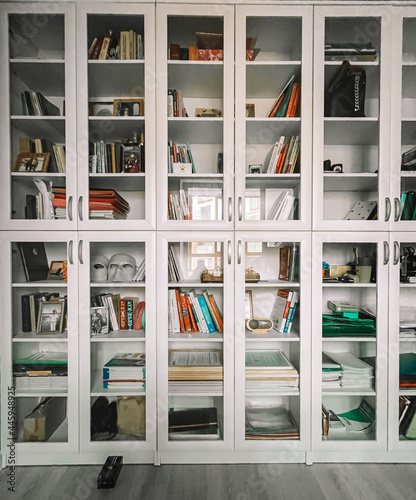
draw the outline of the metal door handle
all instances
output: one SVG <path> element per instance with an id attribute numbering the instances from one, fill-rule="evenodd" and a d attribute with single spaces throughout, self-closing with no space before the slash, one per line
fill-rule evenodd
<path id="1" fill-rule="evenodd" d="M 232 254 L 231 253 L 231 240 L 228 240 L 227 243 L 228 260 L 228 264 L 231 265 Z"/>
<path id="2" fill-rule="evenodd" d="M 399 221 L 401 214 L 401 204 L 400 199 L 396 197 L 394 200 L 395 211 L 394 220 L 395 222 Z"/>
<path id="3" fill-rule="evenodd" d="M 383 242 L 384 248 L 384 259 L 383 264 L 386 265 L 388 264 L 390 256 L 390 250 L 389 245 L 387 241 L 385 241 Z"/>
<path id="4" fill-rule="evenodd" d="M 232 199 L 230 196 L 228 199 L 228 219 L 230 223 L 232 220 Z"/>
<path id="5" fill-rule="evenodd" d="M 78 257 L 80 264 L 83 264 L 83 240 L 80 240 L 78 246 Z"/>
<path id="6" fill-rule="evenodd" d="M 386 223 L 390 218 L 391 212 L 391 203 L 390 198 L 386 197 L 385 200 L 385 204 L 386 210 L 385 219 Z"/>
<path id="7" fill-rule="evenodd" d="M 241 264 L 242 258 L 242 253 L 241 248 L 242 244 L 241 240 L 238 240 L 237 251 L 237 263 L 240 264 Z"/>
<path id="8" fill-rule="evenodd" d="M 73 204 L 73 196 L 69 196 L 68 201 L 68 216 L 70 221 L 73 221 L 73 216 L 72 212 Z"/>
<path id="9" fill-rule="evenodd" d="M 78 212 L 79 220 L 82 221 L 83 221 L 82 204 L 83 200 L 83 196 L 80 196 L 78 202 Z"/>
<path id="10" fill-rule="evenodd" d="M 398 242 L 396 241 L 394 241 L 394 254 L 393 265 L 397 265 L 399 263 L 400 257 L 400 246 Z"/>
<path id="11" fill-rule="evenodd" d="M 73 264 L 73 240 L 70 240 L 69 242 L 68 251 L 68 256 L 69 262 L 72 266 Z"/>
<path id="12" fill-rule="evenodd" d="M 238 200 L 238 217 L 239 221 L 242 221 L 242 215 L 243 217 L 242 210 L 242 197 L 239 197 Z"/>

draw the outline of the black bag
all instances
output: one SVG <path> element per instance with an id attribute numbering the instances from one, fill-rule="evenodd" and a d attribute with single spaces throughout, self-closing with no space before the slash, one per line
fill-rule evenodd
<path id="1" fill-rule="evenodd" d="M 116 402 L 109 403 L 108 399 L 103 396 L 99 396 L 92 406 L 91 411 L 91 440 L 109 440 L 115 437 L 117 433 L 117 409 Z"/>
<path id="2" fill-rule="evenodd" d="M 358 66 L 351 66 L 347 60 L 343 62 L 328 85 L 325 91 L 325 117 L 365 117 L 364 108 L 366 81 L 366 73 L 364 69 Z"/>

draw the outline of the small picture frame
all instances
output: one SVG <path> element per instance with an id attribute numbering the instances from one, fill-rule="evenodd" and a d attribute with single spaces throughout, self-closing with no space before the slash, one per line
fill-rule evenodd
<path id="1" fill-rule="evenodd" d="M 246 104 L 246 117 L 255 117 L 255 105 L 253 104 Z"/>
<path id="2" fill-rule="evenodd" d="M 133 99 L 115 99 L 113 105 L 113 114 L 116 116 L 144 116 L 144 100 L 141 98 L 137 98 Z"/>
<path id="3" fill-rule="evenodd" d="M 92 336 L 96 335 L 107 334 L 109 333 L 109 322 L 108 307 L 104 306 L 100 306 L 96 307 L 91 307 L 91 323 L 90 321 L 91 334 Z"/>
<path id="4" fill-rule="evenodd" d="M 64 301 L 53 301 L 49 302 L 40 302 L 37 329 L 37 334 L 57 334 L 62 333 L 64 317 Z"/>
<path id="5" fill-rule="evenodd" d="M 254 165 L 249 165 L 249 173 L 252 174 L 260 174 L 262 169 L 262 164 L 252 164 Z"/>
<path id="6" fill-rule="evenodd" d="M 122 173 L 138 173 L 142 172 L 142 144 L 127 144 L 123 146 L 123 166 Z"/>
<path id="7" fill-rule="evenodd" d="M 13 172 L 24 172 L 29 173 L 46 172 L 49 163 L 50 153 L 20 153 L 17 158 L 14 168 Z"/>
<path id="8" fill-rule="evenodd" d="M 67 279 L 66 273 L 67 271 L 67 261 L 52 261 L 50 265 L 49 271 L 47 276 L 47 280 L 49 280 L 66 281 Z"/>

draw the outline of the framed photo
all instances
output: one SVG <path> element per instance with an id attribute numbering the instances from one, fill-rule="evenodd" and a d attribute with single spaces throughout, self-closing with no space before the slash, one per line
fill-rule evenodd
<path id="1" fill-rule="evenodd" d="M 49 270 L 47 277 L 47 280 L 51 280 L 66 281 L 67 277 L 66 275 L 67 269 L 67 261 L 52 261 Z"/>
<path id="2" fill-rule="evenodd" d="M 246 104 L 246 117 L 255 117 L 255 105 L 253 104 Z"/>
<path id="3" fill-rule="evenodd" d="M 53 334 L 62 333 L 63 328 L 64 312 L 64 301 L 54 301 L 52 302 L 40 302 L 37 329 L 37 334 Z"/>
<path id="4" fill-rule="evenodd" d="M 254 165 L 249 165 L 249 173 L 252 174 L 261 174 L 262 164 L 252 164 Z"/>
<path id="5" fill-rule="evenodd" d="M 125 144 L 123 147 L 123 165 L 122 172 L 127 173 L 138 173 L 142 172 L 142 151 L 143 145 L 139 144 Z"/>
<path id="6" fill-rule="evenodd" d="M 109 323 L 108 306 L 100 306 L 98 307 L 91 307 L 91 335 L 109 334 Z"/>
<path id="7" fill-rule="evenodd" d="M 113 114 L 117 116 L 144 116 L 144 100 L 140 98 L 133 99 L 115 99 L 113 105 Z"/>
<path id="8" fill-rule="evenodd" d="M 14 168 L 14 172 L 27 172 L 31 173 L 36 172 L 46 172 L 49 163 L 50 153 L 20 153 L 17 158 L 16 163 Z"/>

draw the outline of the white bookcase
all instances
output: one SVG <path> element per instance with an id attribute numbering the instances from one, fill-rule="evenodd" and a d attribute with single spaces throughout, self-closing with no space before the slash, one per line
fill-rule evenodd
<path id="1" fill-rule="evenodd" d="M 232 230 L 234 224 L 234 97 L 233 93 L 234 71 L 234 6 L 210 5 L 160 4 L 156 6 L 157 26 L 156 40 L 157 52 L 157 166 L 158 228 L 162 230 L 199 228 Z M 197 33 L 214 33 L 219 35 L 219 47 L 223 47 L 223 60 L 190 60 L 172 59 L 170 52 L 171 43 L 185 49 L 197 46 Z M 178 173 L 168 166 L 170 154 L 168 148 L 168 141 L 182 146 L 189 142 L 195 168 L 195 173 Z M 191 209 L 192 222 L 181 219 L 181 214 L 174 216 L 168 202 L 168 194 L 180 196 L 181 191 Z M 187 116 L 168 116 L 168 90 L 178 91 L 178 101 L 186 111 Z M 195 116 L 197 107 L 205 109 L 212 115 L 211 109 L 219 110 L 219 116 Z"/>
<path id="2" fill-rule="evenodd" d="M 236 67 L 235 104 L 236 108 L 235 175 L 236 229 L 258 229 L 261 220 L 261 229 L 301 230 L 311 228 L 311 195 L 312 165 L 310 160 L 312 151 L 312 101 L 308 98 L 312 93 L 312 10 L 310 6 L 263 6 L 260 10 L 257 6 L 237 5 L 236 10 Z M 299 136 L 299 157 L 293 173 L 267 173 L 270 153 L 274 145 L 283 135 L 285 144 L 290 142 L 291 137 Z M 293 75 L 301 90 L 296 111 L 293 117 L 268 117 L 283 88 Z M 270 220 L 274 200 L 286 190 L 295 198 L 296 210 L 286 219 Z M 253 40 L 255 59 L 251 61 L 252 55 L 245 48 Z M 251 165 L 260 165 L 261 173 L 253 173 Z"/>

